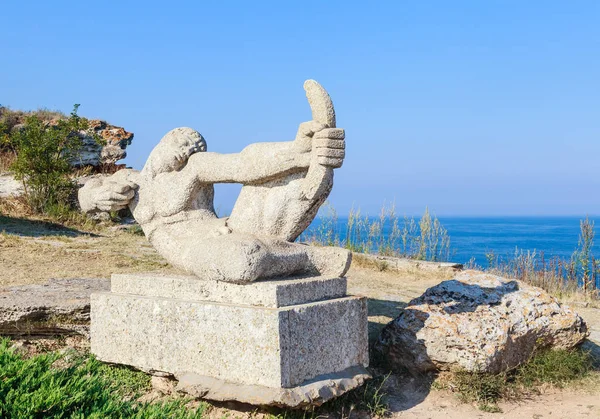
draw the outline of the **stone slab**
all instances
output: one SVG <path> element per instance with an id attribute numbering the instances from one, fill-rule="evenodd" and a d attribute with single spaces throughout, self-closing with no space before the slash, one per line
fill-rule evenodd
<path id="1" fill-rule="evenodd" d="M 354 366 L 340 372 L 322 375 L 293 388 L 278 388 L 255 385 L 238 384 L 204 376 L 200 376 L 192 373 L 186 373 L 178 377 L 177 390 L 195 397 L 218 401 L 237 401 L 262 406 L 272 406 L 292 408 L 300 408 L 308 406 L 318 406 L 364 384 L 366 380 L 372 378 L 369 372 L 363 366 Z"/>
<path id="2" fill-rule="evenodd" d="M 348 297 L 277 308 L 110 293 L 96 293 L 91 296 L 91 351 L 102 361 L 130 365 L 141 369 L 162 371 L 177 375 L 187 372 L 235 383 L 271 387 L 294 387 L 320 375 L 339 372 L 351 367 L 368 365 L 367 317 L 366 299 L 358 297 Z"/>
<path id="3" fill-rule="evenodd" d="M 207 301 L 246 305 L 270 307 L 281 307 L 301 304 L 346 296 L 347 288 L 347 278 L 333 277 L 315 277 L 297 278 L 263 281 L 258 281 L 246 284 L 239 284 L 210 280 L 203 280 L 193 276 L 164 275 L 151 273 L 141 274 L 112 274 L 111 291 L 115 293 L 127 294 L 178 299 L 193 301 Z"/>
<path id="4" fill-rule="evenodd" d="M 74 278 L 72 279 L 50 279 L 47 283 L 13 286 L 0 289 L 0 335 L 50 335 L 76 333 L 87 335 L 89 331 L 90 309 L 90 294 L 99 291 L 107 291 L 111 288 L 109 279 L 93 278 Z"/>

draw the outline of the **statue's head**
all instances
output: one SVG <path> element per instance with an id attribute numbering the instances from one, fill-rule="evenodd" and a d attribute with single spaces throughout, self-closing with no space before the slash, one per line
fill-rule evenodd
<path id="1" fill-rule="evenodd" d="M 151 153 L 144 167 L 143 172 L 153 177 L 160 173 L 182 170 L 191 155 L 198 152 L 205 152 L 207 148 L 206 141 L 198 131 L 185 127 L 173 129 L 165 135 Z"/>

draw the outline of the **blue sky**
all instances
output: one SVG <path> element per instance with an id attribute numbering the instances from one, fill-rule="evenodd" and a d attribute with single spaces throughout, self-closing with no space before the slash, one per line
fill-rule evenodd
<path id="1" fill-rule="evenodd" d="M 337 173 L 331 202 L 342 215 L 353 205 L 368 213 L 376 213 L 384 201 L 395 201 L 399 213 L 418 214 L 427 206 L 438 215 L 565 215 L 600 214 L 600 53 L 600 1 L 486 1 L 304 1 L 74 2 L 54 1 L 4 2 L 0 16 L 0 103 L 16 109 L 52 108 L 68 112 L 74 103 L 81 103 L 80 115 L 107 120 L 136 134 L 125 163 L 140 169 L 153 146 L 167 131 L 178 126 L 190 126 L 204 133 L 211 151 L 235 153 L 251 142 L 291 140 L 299 123 L 311 118 L 302 87 L 304 79 L 313 78 L 324 84 L 335 102 L 339 126 L 347 130 L 347 161 Z M 225 213 L 234 203 L 238 187 L 228 186 L 217 189 L 216 205 Z"/>

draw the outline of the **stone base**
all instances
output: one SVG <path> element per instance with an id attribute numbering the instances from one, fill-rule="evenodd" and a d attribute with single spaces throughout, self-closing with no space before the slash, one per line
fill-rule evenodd
<path id="1" fill-rule="evenodd" d="M 141 369 L 169 372 L 184 382 L 195 382 L 196 395 L 218 400 L 235 400 L 250 403 L 296 407 L 308 404 L 319 404 L 361 384 L 368 375 L 364 369 L 368 364 L 367 314 L 365 298 L 346 296 L 346 278 L 325 278 L 321 277 L 265 281 L 239 285 L 200 280 L 194 277 L 145 275 L 114 275 L 112 281 L 111 293 L 93 293 L 91 300 L 91 351 L 102 361 L 130 365 Z"/>
<path id="2" fill-rule="evenodd" d="M 294 408 L 300 408 L 308 406 L 318 406 L 343 394 L 348 391 L 359 387 L 367 380 L 372 378 L 369 372 L 363 366 L 356 366 L 337 373 L 321 375 L 298 386 L 290 388 L 276 388 L 257 385 L 239 384 L 228 382 L 210 377 L 201 376 L 191 373 L 186 373 L 178 377 L 177 390 L 195 397 L 219 401 L 236 401 L 255 405 Z"/>

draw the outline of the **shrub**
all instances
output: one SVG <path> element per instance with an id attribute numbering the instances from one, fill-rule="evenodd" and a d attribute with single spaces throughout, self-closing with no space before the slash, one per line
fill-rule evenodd
<path id="1" fill-rule="evenodd" d="M 23 127 L 12 130 L 4 140 L 15 152 L 16 157 L 10 167 L 14 172 L 17 179 L 23 182 L 26 198 L 32 210 L 39 213 L 64 212 L 65 206 L 70 207 L 70 200 L 75 186 L 69 175 L 72 170 L 71 162 L 77 158 L 83 145 L 82 139 L 79 132 L 88 129 L 88 119 L 78 117 L 77 112 L 79 105 L 75 105 L 69 118 L 49 121 L 45 121 L 43 117 L 33 113 L 25 117 L 25 123 Z"/>

